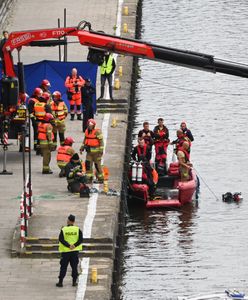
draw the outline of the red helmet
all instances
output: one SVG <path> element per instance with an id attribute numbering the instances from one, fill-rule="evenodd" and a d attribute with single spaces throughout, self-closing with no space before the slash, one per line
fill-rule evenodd
<path id="1" fill-rule="evenodd" d="M 35 87 L 33 94 L 36 96 L 41 97 L 43 93 L 42 89 L 37 87 L 36 89 Z"/>
<path id="2" fill-rule="evenodd" d="M 61 93 L 58 91 L 54 91 L 52 95 L 54 100 L 60 100 L 61 98 Z"/>
<path id="3" fill-rule="evenodd" d="M 50 98 L 50 94 L 48 92 L 44 92 L 42 96 L 47 102 Z"/>
<path id="4" fill-rule="evenodd" d="M 71 137 L 67 137 L 64 141 L 64 145 L 71 145 L 76 141 Z"/>
<path id="5" fill-rule="evenodd" d="M 44 118 L 45 121 L 49 122 L 54 119 L 53 115 L 50 113 L 46 113 L 45 117 Z"/>
<path id="6" fill-rule="evenodd" d="M 44 86 L 51 87 L 51 86 L 50 82 L 46 79 L 44 79 L 43 81 L 42 79 L 41 86 Z"/>
<path id="7" fill-rule="evenodd" d="M 87 127 L 89 125 L 94 125 L 95 126 L 96 125 L 96 121 L 93 119 L 89 119 L 87 122 Z M 90 123 L 91 123 L 92 124 L 90 124 Z"/>

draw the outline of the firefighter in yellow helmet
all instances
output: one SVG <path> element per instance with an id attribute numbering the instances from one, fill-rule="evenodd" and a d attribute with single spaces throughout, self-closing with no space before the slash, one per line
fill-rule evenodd
<path id="1" fill-rule="evenodd" d="M 102 158 L 103 154 L 104 146 L 103 136 L 101 130 L 95 128 L 97 122 L 93 119 L 89 119 L 87 124 L 87 128 L 85 131 L 85 135 L 84 139 L 83 144 L 80 149 L 80 151 L 81 155 L 84 150 L 85 150 L 87 154 L 86 155 L 86 159 L 85 163 L 86 169 L 86 175 L 88 182 L 92 182 L 94 176 L 93 171 L 93 162 L 95 165 L 96 171 L 96 175 L 99 183 L 102 183 L 104 178 L 101 163 Z"/>

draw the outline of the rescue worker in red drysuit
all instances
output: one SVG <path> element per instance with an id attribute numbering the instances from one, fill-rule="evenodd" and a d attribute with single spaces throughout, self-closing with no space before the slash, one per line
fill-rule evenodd
<path id="1" fill-rule="evenodd" d="M 150 197 L 152 197 L 154 193 L 155 189 L 155 185 L 153 179 L 153 170 L 150 164 L 151 154 L 151 150 L 150 152 L 149 147 L 145 142 L 144 137 L 140 137 L 138 140 L 138 145 L 134 147 L 131 156 L 133 160 L 138 162 L 142 162 L 143 171 L 142 172 L 142 182 L 148 185 L 149 187 L 149 193 Z"/>
<path id="2" fill-rule="evenodd" d="M 181 179 L 181 181 L 188 181 L 190 178 L 190 170 L 192 169 L 192 165 L 190 162 L 189 152 L 188 151 L 189 147 L 189 143 L 185 141 L 184 141 L 182 145 L 182 146 L 179 147 L 177 152 L 177 156 L 179 163 L 179 171 Z"/>
<path id="3" fill-rule="evenodd" d="M 175 147 L 174 151 L 177 155 L 178 148 L 182 147 L 182 146 L 184 142 L 188 142 L 189 144 L 188 150 L 187 150 L 190 155 L 190 151 L 191 143 L 190 139 L 186 136 L 185 135 L 181 129 L 178 129 L 176 135 L 177 133 L 177 139 L 171 142 L 172 145 L 175 145 Z"/>
<path id="4" fill-rule="evenodd" d="M 191 132 L 187 127 L 186 123 L 184 122 L 183 121 L 180 125 L 180 128 L 183 132 L 186 137 L 188 137 L 191 142 L 195 141 L 194 140 L 194 138 Z"/>
<path id="5" fill-rule="evenodd" d="M 156 169 L 160 175 L 162 175 L 166 173 L 166 169 L 167 149 L 170 141 L 169 138 L 169 132 L 168 128 L 164 125 L 164 119 L 159 117 L 158 121 L 158 125 L 154 127 L 153 133 L 154 131 L 154 138 L 155 152 L 156 154 L 155 159 Z"/>
<path id="6" fill-rule="evenodd" d="M 138 145 L 134 147 L 133 151 L 132 152 L 131 156 L 133 160 L 138 161 L 149 162 L 151 158 L 151 153 L 149 145 L 148 146 L 145 142 L 145 139 L 142 137 L 141 136 L 138 140 Z"/>
<path id="7" fill-rule="evenodd" d="M 154 143 L 154 135 L 153 130 L 152 132 L 149 128 L 149 121 L 148 123 L 147 121 L 143 123 L 143 129 L 139 131 L 138 136 L 139 139 L 140 137 L 144 138 L 145 142 L 149 147 L 150 152 L 152 152 L 152 147 Z"/>
<path id="8" fill-rule="evenodd" d="M 65 177 L 65 166 L 69 163 L 71 158 L 74 154 L 75 152 L 72 146 L 75 141 L 74 140 L 72 137 L 68 137 L 64 139 L 64 144 L 59 147 L 57 151 L 57 164 L 58 166 L 61 170 L 59 174 L 59 177 Z"/>
<path id="9" fill-rule="evenodd" d="M 85 85 L 85 80 L 80 76 L 79 76 L 76 68 L 73 68 L 70 76 L 67 76 L 65 83 L 65 87 L 67 88 L 67 93 L 68 99 L 70 103 L 70 108 L 71 120 L 74 120 L 75 112 L 75 106 L 76 104 L 76 108 L 77 118 L 78 120 L 82 120 L 81 115 L 81 106 L 82 102 L 81 91 L 81 87 Z"/>

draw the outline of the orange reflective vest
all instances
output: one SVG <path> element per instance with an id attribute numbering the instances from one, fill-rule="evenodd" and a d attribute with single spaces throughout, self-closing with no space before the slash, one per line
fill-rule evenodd
<path id="1" fill-rule="evenodd" d="M 52 131 L 52 125 L 49 123 L 42 123 L 40 122 L 38 126 L 38 139 L 42 141 L 51 141 L 48 138 L 47 134 L 50 129 L 51 133 L 51 137 L 52 139 L 51 142 L 54 138 L 54 135 Z"/>
<path id="2" fill-rule="evenodd" d="M 68 91 L 74 94 L 79 93 L 81 93 L 81 87 L 85 84 L 85 80 L 80 76 L 75 77 L 69 76 L 66 78 L 65 85 L 68 89 Z M 78 86 L 74 86 L 75 82 L 77 85 Z"/>
<path id="3" fill-rule="evenodd" d="M 90 147 L 98 147 L 100 146 L 100 142 L 98 138 L 97 139 L 97 135 L 98 129 L 93 129 L 89 134 L 88 127 L 85 132 L 85 138 L 84 145 L 86 145 Z"/>
<path id="4" fill-rule="evenodd" d="M 29 98 L 28 103 L 29 112 L 33 118 L 34 115 L 34 107 L 35 103 L 39 102 L 39 100 L 35 98 Z"/>
<path id="5" fill-rule="evenodd" d="M 32 102 L 36 103 L 40 101 L 39 100 L 35 98 L 29 98 L 28 103 L 29 106 L 31 102 Z"/>
<path id="6" fill-rule="evenodd" d="M 69 162 L 72 156 L 72 154 L 68 153 L 68 150 L 73 148 L 71 146 L 67 146 L 67 145 L 65 146 L 60 146 L 58 149 L 57 157 L 57 161 Z"/>
<path id="7" fill-rule="evenodd" d="M 45 107 L 46 103 L 38 101 L 37 101 L 34 106 L 34 113 L 35 117 L 39 120 L 44 120 L 44 118 L 46 114 Z"/>
<path id="8" fill-rule="evenodd" d="M 52 100 L 51 107 L 53 113 L 54 113 L 56 118 L 60 120 L 64 120 L 66 117 L 65 105 L 64 101 L 59 101 L 57 104 L 53 101 Z"/>

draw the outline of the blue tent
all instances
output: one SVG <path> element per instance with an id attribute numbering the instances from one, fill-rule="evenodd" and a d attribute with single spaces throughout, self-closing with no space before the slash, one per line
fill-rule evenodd
<path id="1" fill-rule="evenodd" d="M 43 61 L 27 65 L 24 66 L 24 72 L 26 88 L 26 92 L 30 97 L 36 87 L 38 87 L 43 79 L 48 79 L 51 84 L 51 92 L 57 90 L 61 92 L 63 100 L 65 101 L 69 108 L 69 103 L 66 96 L 66 89 L 64 84 L 67 76 L 71 74 L 72 68 L 77 68 L 78 74 L 85 78 L 90 78 L 93 86 L 96 87 L 97 65 L 89 62 L 65 62 L 51 61 L 45 60 Z M 94 111 L 96 111 L 96 100 L 94 96 Z"/>

